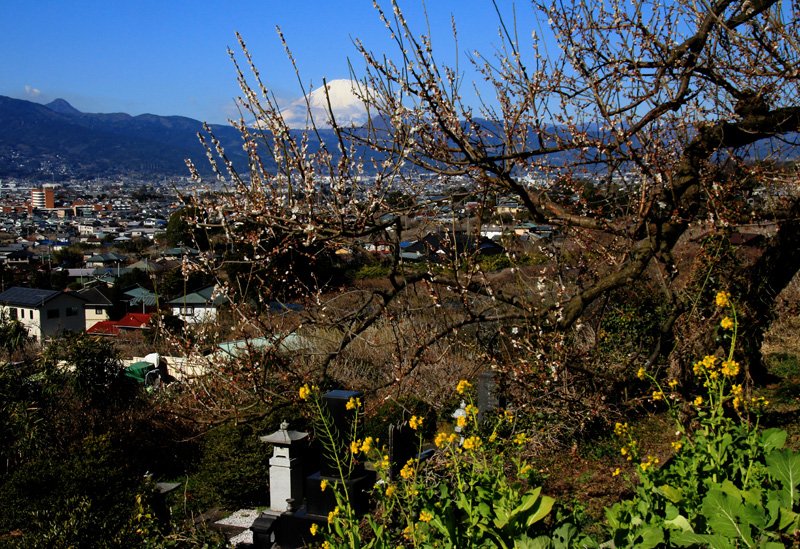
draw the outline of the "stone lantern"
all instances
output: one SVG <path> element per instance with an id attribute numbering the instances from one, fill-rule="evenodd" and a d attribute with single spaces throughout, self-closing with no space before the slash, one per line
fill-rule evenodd
<path id="1" fill-rule="evenodd" d="M 273 444 L 273 455 L 270 459 L 269 477 L 270 481 L 270 509 L 279 513 L 293 510 L 293 505 L 298 505 L 303 499 L 303 474 L 300 454 L 307 447 L 308 433 L 290 430 L 288 422 L 284 421 L 280 424 L 280 429 L 272 434 L 260 437 L 260 441 Z"/>

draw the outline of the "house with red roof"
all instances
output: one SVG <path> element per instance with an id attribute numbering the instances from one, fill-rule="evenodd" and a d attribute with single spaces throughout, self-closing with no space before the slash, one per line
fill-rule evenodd
<path id="1" fill-rule="evenodd" d="M 148 313 L 129 313 L 118 320 L 107 320 L 98 322 L 88 329 L 87 333 L 96 335 L 113 336 L 117 336 L 127 333 L 127 334 L 140 333 L 150 328 L 150 322 L 153 314 Z"/>

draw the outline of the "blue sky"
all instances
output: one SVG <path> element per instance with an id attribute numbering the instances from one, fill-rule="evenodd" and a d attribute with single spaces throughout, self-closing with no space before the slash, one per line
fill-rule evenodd
<path id="1" fill-rule="evenodd" d="M 234 31 L 239 31 L 244 37 L 268 85 L 279 99 L 286 101 L 300 97 L 299 87 L 274 30 L 279 24 L 295 54 L 305 84 L 321 85 L 322 78 L 348 78 L 348 58 L 359 68 L 360 64 L 351 39 L 357 36 L 376 51 L 390 51 L 385 30 L 372 7 L 372 0 L 102 0 L 0 0 L 0 95 L 46 103 L 60 96 L 84 112 L 124 112 L 135 114 L 181 115 L 222 124 L 233 114 L 234 98 L 239 95 L 234 72 L 225 49 L 236 46 Z M 497 18 L 490 0 L 428 0 L 427 7 L 434 43 L 442 57 L 453 60 L 453 46 L 449 17 L 454 14 L 459 30 L 459 49 L 488 52 L 499 42 Z M 531 31 L 536 23 L 529 3 L 524 0 L 515 5 L 519 31 L 522 42 L 529 46 Z M 401 3 L 414 27 L 425 31 L 420 0 L 406 0 Z M 511 20 L 513 2 L 506 0 L 497 0 L 501 10 Z"/>

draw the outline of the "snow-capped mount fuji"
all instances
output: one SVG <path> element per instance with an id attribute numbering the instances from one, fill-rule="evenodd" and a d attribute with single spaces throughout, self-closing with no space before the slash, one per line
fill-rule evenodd
<path id="1" fill-rule="evenodd" d="M 338 125 L 343 126 L 353 125 L 358 126 L 364 125 L 368 119 L 368 114 L 365 102 L 365 96 L 370 92 L 356 81 L 345 79 L 335 79 L 314 90 L 304 97 L 296 100 L 280 111 L 288 127 L 292 129 L 305 129 L 311 127 L 311 116 L 317 128 L 331 128 L 331 123 L 328 102 Z"/>

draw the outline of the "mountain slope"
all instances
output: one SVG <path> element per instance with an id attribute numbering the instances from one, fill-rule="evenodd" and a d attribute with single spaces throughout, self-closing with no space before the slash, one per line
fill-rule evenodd
<path id="1" fill-rule="evenodd" d="M 63 100 L 57 100 L 46 106 L 26 101 L 0 96 L 0 176 L 39 177 L 46 176 L 55 178 L 108 176 L 122 174 L 139 174 L 145 176 L 188 175 L 184 160 L 189 157 L 202 172 L 209 172 L 205 153 L 196 136 L 203 126 L 199 121 L 182 117 L 165 117 L 150 115 L 131 116 L 123 113 L 109 114 L 82 113 Z M 243 165 L 245 161 L 238 132 L 227 126 L 214 126 L 214 131 L 225 146 L 235 164 Z"/>

